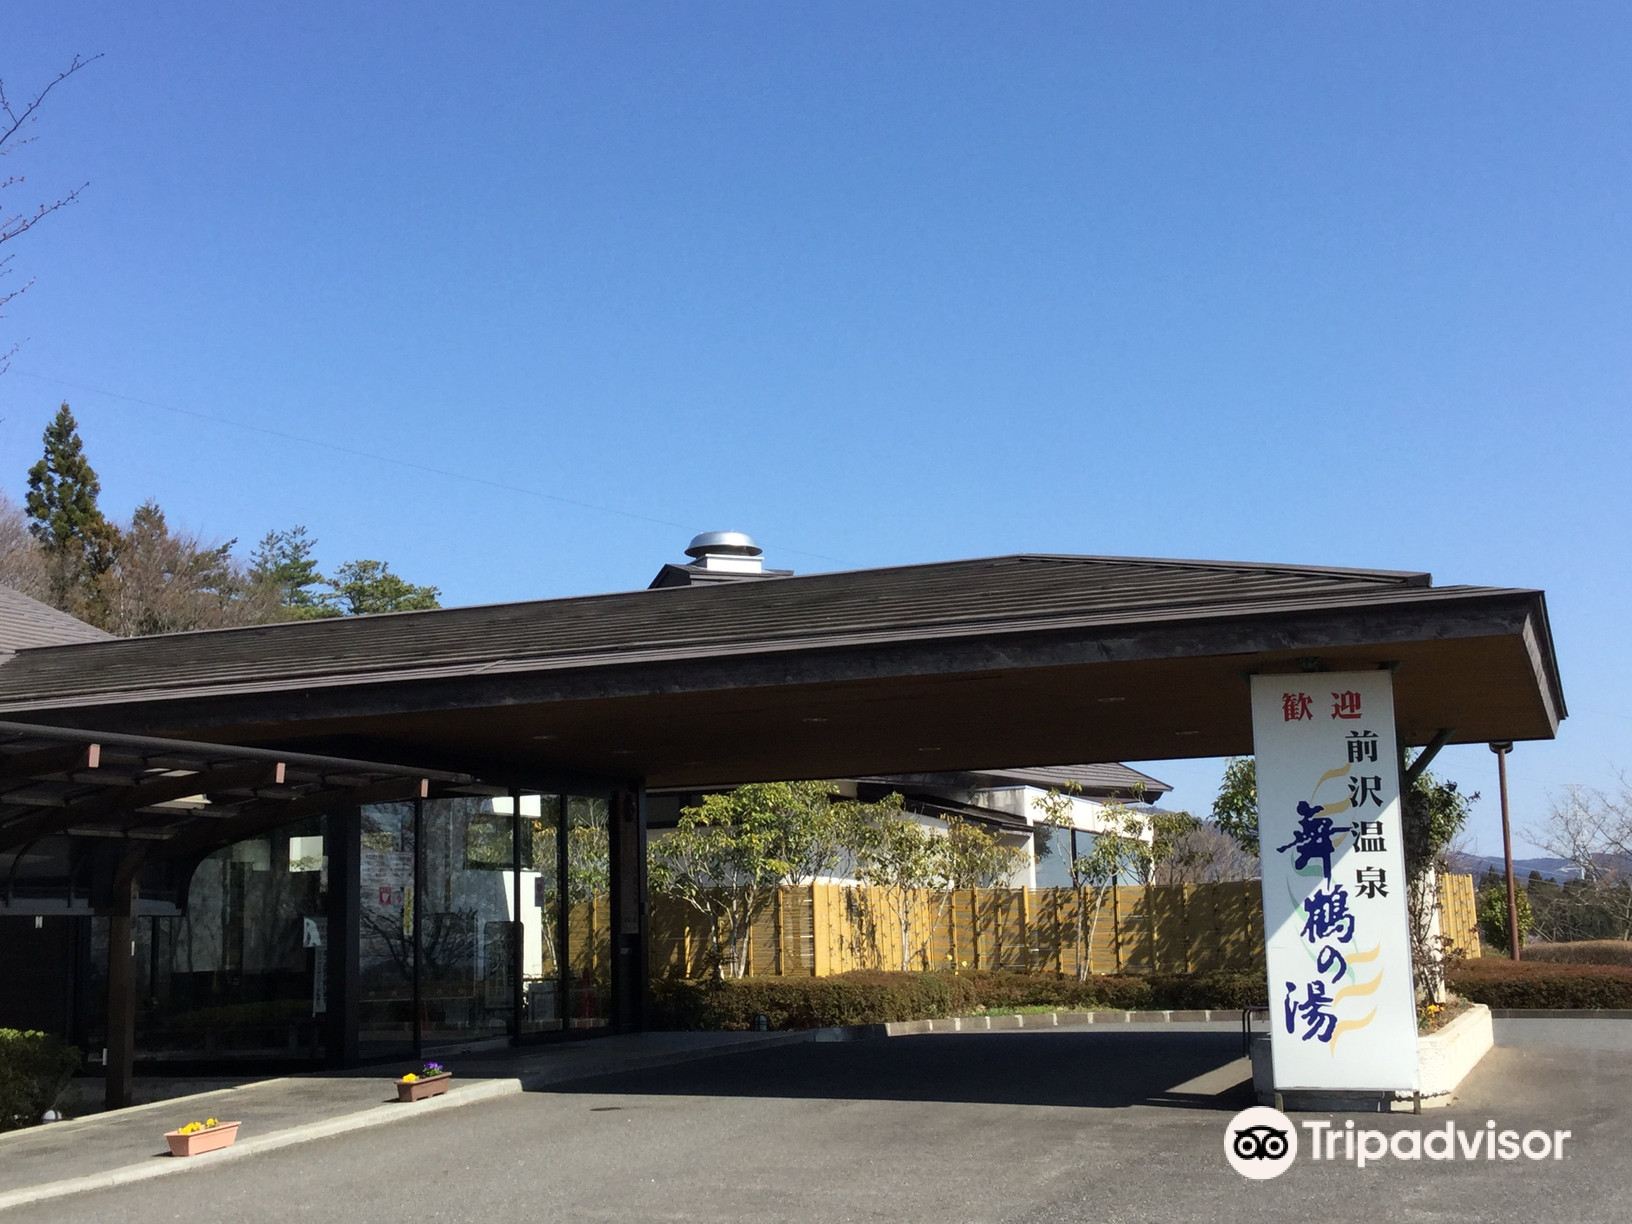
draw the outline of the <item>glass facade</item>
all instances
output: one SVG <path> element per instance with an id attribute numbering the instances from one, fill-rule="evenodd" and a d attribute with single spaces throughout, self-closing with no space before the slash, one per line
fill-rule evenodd
<path id="1" fill-rule="evenodd" d="M 416 805 L 410 802 L 363 807 L 358 825 L 358 1049 L 362 1056 L 412 1055 L 416 1038 L 414 992 L 417 961 L 414 922 L 416 844 Z"/>
<path id="2" fill-rule="evenodd" d="M 325 1054 L 327 983 L 325 939 L 330 885 L 323 818 L 312 818 L 267 835 L 241 841 L 206 857 L 192 874 L 185 912 L 178 916 L 141 918 L 133 923 L 137 1006 L 136 1047 L 140 1057 L 162 1060 L 321 1060 Z M 107 921 L 92 920 L 90 964 L 100 969 L 105 963 Z"/>
<path id="3" fill-rule="evenodd" d="M 150 1062 L 330 1062 L 414 1057 L 444 1048 L 609 1028 L 616 1011 L 614 870 L 630 831 L 614 829 L 613 812 L 633 814 L 602 793 L 518 791 L 375 805 L 308 819 L 231 845 L 203 859 L 190 877 L 181 914 L 136 917 L 137 1058 Z M 107 918 L 76 920 L 73 1027 L 79 1042 L 94 1050 L 105 1043 Z M 627 924 L 640 905 L 627 887 L 619 900 Z"/>

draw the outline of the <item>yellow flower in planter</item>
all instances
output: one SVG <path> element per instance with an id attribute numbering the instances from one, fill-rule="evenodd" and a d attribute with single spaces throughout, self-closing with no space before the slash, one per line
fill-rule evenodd
<path id="1" fill-rule="evenodd" d="M 178 1129 L 178 1133 L 184 1135 L 189 1135 L 194 1134 L 204 1129 L 204 1124 L 195 1120 L 184 1125 Z"/>
<path id="2" fill-rule="evenodd" d="M 409 1083 L 417 1082 L 420 1077 L 416 1073 L 410 1072 L 405 1074 L 401 1078 L 402 1082 Z"/>

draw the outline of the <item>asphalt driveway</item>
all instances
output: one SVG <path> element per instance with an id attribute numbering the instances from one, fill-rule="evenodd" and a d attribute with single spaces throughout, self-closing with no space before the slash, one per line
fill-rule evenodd
<path id="1" fill-rule="evenodd" d="M 1458 1105 L 1423 1116 L 1362 1117 L 1356 1124 L 1385 1130 L 1445 1124 L 1572 1130 L 1565 1159 L 1546 1163 L 1297 1164 L 1275 1182 L 1248 1182 L 1229 1169 L 1221 1154 L 1226 1121 L 1249 1101 L 1238 1036 L 1218 1029 L 1098 1029 L 944 1035 L 784 1047 L 568 1084 L 149 1182 L 27 1207 L 34 1220 L 335 1220 L 350 1224 L 411 1220 L 656 1221 L 1218 1221 L 1308 1222 L 1378 1209 L 1411 1221 L 1625 1221 L 1632 1160 L 1625 1138 L 1632 1121 L 1632 1027 L 1534 1032 L 1507 1021 L 1497 1047 L 1468 1082 Z"/>

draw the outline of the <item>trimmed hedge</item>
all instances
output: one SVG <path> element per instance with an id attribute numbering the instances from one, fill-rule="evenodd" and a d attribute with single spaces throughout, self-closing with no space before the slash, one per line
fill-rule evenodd
<path id="1" fill-rule="evenodd" d="M 1571 964 L 1594 964 L 1632 966 L 1632 940 L 1586 940 L 1572 942 L 1550 943 L 1531 943 L 1523 945 L 1522 954 L 1526 961 Z"/>
<path id="2" fill-rule="evenodd" d="M 653 983 L 652 994 L 654 1027 L 680 1029 L 745 1030 L 752 1028 L 755 1015 L 767 1016 L 771 1029 L 800 1029 L 950 1016 L 972 1010 L 977 1004 L 968 980 L 947 974 L 902 974 L 859 972 L 824 978 L 747 978 L 719 983 L 676 981 Z"/>
<path id="3" fill-rule="evenodd" d="M 747 1030 L 757 1014 L 766 1016 L 773 1030 L 876 1023 L 977 1014 L 996 1009 L 1043 1006 L 1061 1010 L 1230 1009 L 1265 1005 L 1264 976 L 1253 972 L 1218 972 L 1192 975 L 1096 976 L 1085 982 L 1051 975 L 1012 973 L 971 974 L 859 972 L 822 978 L 748 978 L 720 983 L 673 981 L 652 984 L 654 1028 Z"/>
<path id="4" fill-rule="evenodd" d="M 35 1125 L 53 1105 L 80 1064 L 80 1055 L 78 1050 L 43 1032 L 0 1028 L 0 1132 Z"/>
<path id="5" fill-rule="evenodd" d="M 1451 990 L 1473 1002 L 1499 1008 L 1544 1009 L 1632 1009 L 1632 966 L 1545 963 L 1537 961 L 1514 962 L 1506 958 L 1483 957 L 1463 962 L 1451 970 L 1446 981 Z"/>

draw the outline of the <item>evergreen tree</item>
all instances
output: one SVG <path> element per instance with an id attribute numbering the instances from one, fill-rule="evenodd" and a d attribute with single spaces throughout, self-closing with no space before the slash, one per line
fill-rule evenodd
<path id="1" fill-rule="evenodd" d="M 99 508 L 100 482 L 84 453 L 84 446 L 68 403 L 63 403 L 43 435 L 44 455 L 30 468 L 25 506 L 30 522 L 30 530 L 45 551 L 49 572 L 50 597 L 55 606 L 99 625 L 106 620 L 106 606 L 100 580 L 112 565 L 119 534 Z"/>
<path id="2" fill-rule="evenodd" d="M 438 587 L 413 585 L 390 571 L 388 563 L 375 560 L 358 560 L 343 564 L 329 582 L 332 591 L 322 596 L 325 606 L 346 616 L 434 609 L 440 607 Z"/>
<path id="3" fill-rule="evenodd" d="M 284 618 L 295 619 L 339 615 L 339 610 L 325 606 L 319 593 L 311 589 L 326 583 L 313 555 L 317 543 L 302 524 L 289 529 L 270 531 L 264 536 L 251 556 L 250 579 L 256 586 L 273 591 Z"/>

